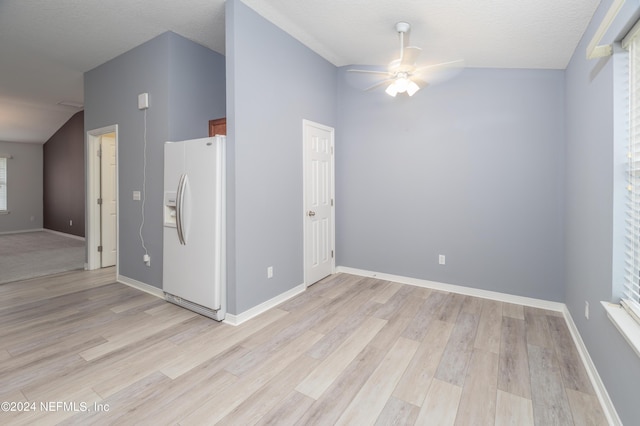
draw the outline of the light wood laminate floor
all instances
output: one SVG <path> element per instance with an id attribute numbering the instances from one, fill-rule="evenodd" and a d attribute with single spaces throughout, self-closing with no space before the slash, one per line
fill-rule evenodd
<path id="1" fill-rule="evenodd" d="M 11 408 L 23 411 L 0 411 L 0 424 L 90 424 L 369 425 L 602 425 L 607 423 L 563 318 L 559 313 L 345 274 L 330 276 L 298 296 L 237 327 L 218 323 L 116 282 L 113 269 L 75 273 L 0 285 L 0 400 L 12 403 Z"/>

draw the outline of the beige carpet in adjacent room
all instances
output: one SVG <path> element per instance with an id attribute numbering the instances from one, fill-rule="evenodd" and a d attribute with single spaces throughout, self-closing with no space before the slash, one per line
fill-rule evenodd
<path id="1" fill-rule="evenodd" d="M 19 233 L 0 235 L 0 284 L 20 280 L 84 268 L 85 250 L 85 245 L 84 241 L 45 231 Z"/>

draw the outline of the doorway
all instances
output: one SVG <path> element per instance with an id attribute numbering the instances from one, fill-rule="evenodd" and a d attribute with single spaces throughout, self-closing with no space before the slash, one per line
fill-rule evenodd
<path id="1" fill-rule="evenodd" d="M 304 279 L 307 287 L 335 272 L 335 214 L 334 197 L 335 191 L 334 180 L 334 128 L 303 119 L 303 156 L 304 244 Z"/>
<path id="2" fill-rule="evenodd" d="M 87 181 L 87 208 L 88 216 L 87 249 L 88 269 L 92 270 L 117 265 L 118 241 L 118 165 L 117 161 L 118 131 L 117 124 L 89 131 L 87 135 Z"/>

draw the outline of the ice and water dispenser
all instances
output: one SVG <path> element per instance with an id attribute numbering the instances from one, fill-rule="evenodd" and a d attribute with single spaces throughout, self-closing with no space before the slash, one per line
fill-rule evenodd
<path id="1" fill-rule="evenodd" d="M 177 211 L 177 202 L 176 204 L 177 192 L 175 191 L 165 191 L 164 196 L 164 226 L 176 227 Z"/>

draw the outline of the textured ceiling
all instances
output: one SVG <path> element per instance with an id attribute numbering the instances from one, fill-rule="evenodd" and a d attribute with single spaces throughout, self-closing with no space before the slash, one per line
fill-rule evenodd
<path id="1" fill-rule="evenodd" d="M 398 40 L 393 25 L 400 20 L 412 23 L 410 43 L 423 48 L 421 62 L 427 63 L 452 58 L 463 58 L 467 67 L 532 68 L 564 69 L 600 0 L 259 0 L 244 0 L 246 4 L 312 49 L 335 65 L 362 64 L 384 65 L 397 56 Z M 2 141 L 44 143 L 78 108 L 57 105 L 61 101 L 83 102 L 83 73 L 166 31 L 170 30 L 224 54 L 224 0 L 0 0 L 0 137 Z"/>
<path id="2" fill-rule="evenodd" d="M 336 65 L 363 64 L 386 64 L 395 57 L 398 44 L 394 26 L 397 21 L 406 21 L 412 24 L 411 44 L 423 48 L 423 57 L 434 51 L 437 56 L 451 51 L 463 58 L 468 67 L 526 68 L 564 69 L 600 0 L 386 0 L 281 0 L 275 1 L 245 0 L 245 3 Z"/>

